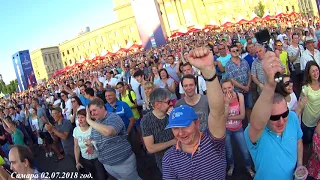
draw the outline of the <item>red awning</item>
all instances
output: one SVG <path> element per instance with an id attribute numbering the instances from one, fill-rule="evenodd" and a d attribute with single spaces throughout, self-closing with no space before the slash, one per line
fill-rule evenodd
<path id="1" fill-rule="evenodd" d="M 178 37 L 184 35 L 185 33 L 180 32 L 176 32 L 174 33 L 169 37 L 171 38 Z"/>
<path id="2" fill-rule="evenodd" d="M 276 18 L 280 18 L 288 16 L 288 14 L 280 13 L 275 16 Z"/>
<path id="3" fill-rule="evenodd" d="M 269 21 L 270 20 L 275 19 L 275 17 L 270 15 L 266 15 L 268 16 L 263 17 L 263 20 Z"/>
<path id="4" fill-rule="evenodd" d="M 201 29 L 196 28 L 192 28 L 188 30 L 187 33 L 187 34 L 201 31 Z"/>
<path id="5" fill-rule="evenodd" d="M 138 44 L 134 44 L 130 47 L 128 48 L 131 49 L 139 49 L 143 46 Z"/>
<path id="6" fill-rule="evenodd" d="M 235 24 L 243 25 L 241 24 L 246 24 L 250 21 L 243 19 L 242 19 Z"/>
<path id="7" fill-rule="evenodd" d="M 255 23 L 263 20 L 259 17 L 256 17 L 252 19 L 248 22 L 253 23 Z"/>
<path id="8" fill-rule="evenodd" d="M 234 25 L 234 23 L 228 22 L 225 23 L 221 26 L 225 28 L 227 27 L 230 27 Z"/>
<path id="9" fill-rule="evenodd" d="M 204 29 L 216 29 L 220 27 L 218 25 L 214 25 L 208 24 L 210 25 L 206 25 Z"/>
<path id="10" fill-rule="evenodd" d="M 301 15 L 302 14 L 295 12 L 293 12 L 289 14 L 289 16 L 293 16 L 296 17 Z"/>
<path id="11" fill-rule="evenodd" d="M 125 48 L 121 48 L 114 54 L 117 54 L 121 52 L 128 52 L 130 50 Z"/>

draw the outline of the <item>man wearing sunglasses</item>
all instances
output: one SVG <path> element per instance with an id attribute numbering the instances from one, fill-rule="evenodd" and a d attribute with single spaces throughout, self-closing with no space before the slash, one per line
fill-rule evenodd
<path id="1" fill-rule="evenodd" d="M 250 90 L 250 86 L 252 81 L 251 77 L 251 73 L 249 65 L 247 61 L 239 57 L 241 50 L 236 44 L 233 44 L 230 48 L 230 53 L 231 51 L 232 58 L 227 62 L 225 70 L 226 70 L 226 74 L 225 79 L 230 79 L 235 86 L 235 91 L 241 93 L 243 93 L 245 101 L 246 112 L 246 116 L 249 121 L 250 117 L 251 110 L 253 106 L 252 94 Z"/>
<path id="2" fill-rule="evenodd" d="M 245 140 L 256 168 L 256 172 L 255 179 L 274 179 L 289 180 L 293 179 L 293 175 L 296 167 L 298 167 L 302 165 L 303 152 L 302 133 L 297 115 L 295 113 L 288 110 L 286 101 L 282 95 L 275 93 L 276 82 L 275 82 L 274 77 L 277 72 L 284 72 L 279 59 L 274 52 L 267 52 L 262 62 L 263 68 L 266 74 L 266 82 L 261 94 L 254 107 L 251 116 L 251 121 L 245 131 Z"/>

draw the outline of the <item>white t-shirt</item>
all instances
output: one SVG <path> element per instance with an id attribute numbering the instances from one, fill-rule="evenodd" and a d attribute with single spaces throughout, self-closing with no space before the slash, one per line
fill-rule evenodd
<path id="1" fill-rule="evenodd" d="M 116 86 L 118 82 L 119 81 L 115 78 L 111 78 L 110 80 L 105 80 L 104 84 L 103 82 L 103 87 L 106 87 L 107 84 L 112 86 Z"/>
<path id="2" fill-rule="evenodd" d="M 91 127 L 86 131 L 85 132 L 81 131 L 80 127 L 75 127 L 73 133 L 73 137 L 77 139 L 78 141 L 78 145 L 79 145 L 82 157 L 88 160 L 95 159 L 99 156 L 98 155 L 96 151 L 92 154 L 88 154 L 87 151 L 87 146 L 85 145 L 85 141 L 89 139 L 90 139 L 90 137 L 92 129 Z"/>
<path id="3" fill-rule="evenodd" d="M 294 110 L 295 106 L 296 108 L 297 102 L 297 98 L 294 92 L 290 94 L 290 100 L 291 98 L 290 102 L 287 102 L 288 109 L 290 110 Z"/>
<path id="4" fill-rule="evenodd" d="M 203 92 L 207 90 L 205 81 L 202 76 L 197 76 L 196 75 L 196 79 L 198 77 L 198 84 L 199 90 L 199 94 L 204 95 L 204 94 Z M 184 94 L 185 92 L 182 86 L 181 81 L 179 84 L 179 92 L 180 94 Z M 197 86 L 196 84 L 195 92 L 197 93 Z"/>

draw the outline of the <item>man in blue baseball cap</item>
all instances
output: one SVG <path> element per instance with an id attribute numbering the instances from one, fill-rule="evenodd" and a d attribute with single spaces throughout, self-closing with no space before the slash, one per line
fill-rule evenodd
<path id="1" fill-rule="evenodd" d="M 208 101 L 210 112 L 208 119 L 208 127 L 204 132 L 200 132 L 200 121 L 195 111 L 192 107 L 185 105 L 177 107 L 170 112 L 169 122 L 165 129 L 171 129 L 175 138 L 177 139 L 176 145 L 167 150 L 162 161 L 163 175 L 163 179 L 215 179 L 224 180 L 226 172 L 225 136 L 226 130 L 224 112 L 224 97 L 217 77 L 212 54 L 208 48 L 198 48 L 188 53 L 188 60 L 192 65 L 201 70 L 205 81 L 206 81 Z"/>

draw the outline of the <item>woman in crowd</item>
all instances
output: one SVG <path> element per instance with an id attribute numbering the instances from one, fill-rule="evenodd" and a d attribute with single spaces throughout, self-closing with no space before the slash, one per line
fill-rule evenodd
<path id="1" fill-rule="evenodd" d="M 79 97 L 77 96 L 73 96 L 71 99 L 72 106 L 71 119 L 70 119 L 72 124 L 75 126 L 78 126 L 79 124 L 78 119 L 77 112 L 82 109 L 85 109 L 85 107 L 83 106 L 81 101 Z"/>
<path id="2" fill-rule="evenodd" d="M 160 78 L 157 66 L 152 66 L 152 70 L 151 68 L 152 72 L 152 75 L 150 81 L 154 83 L 156 85 L 160 82 Z"/>
<path id="3" fill-rule="evenodd" d="M 143 115 L 147 114 L 148 112 L 152 111 L 153 108 L 152 107 L 150 103 L 150 95 L 151 93 L 154 89 L 154 85 L 153 83 L 148 81 L 148 83 L 147 81 L 144 85 L 145 99 L 143 106 Z"/>
<path id="4" fill-rule="evenodd" d="M 275 91 L 280 94 L 283 95 L 287 103 L 288 109 L 292 111 L 295 111 L 298 117 L 300 117 L 301 114 L 304 107 L 307 102 L 307 97 L 304 97 L 298 101 L 296 96 L 293 90 L 293 81 L 291 80 L 289 75 L 283 75 L 282 81 L 279 83 L 277 83 L 276 89 Z"/>
<path id="5" fill-rule="evenodd" d="M 95 149 L 91 143 L 89 143 L 92 128 L 90 127 L 86 121 L 86 110 L 84 109 L 80 109 L 77 113 L 76 112 L 79 125 L 73 130 L 74 144 L 74 151 L 76 163 L 76 167 L 79 171 L 82 167 L 87 172 L 85 173 L 90 173 L 92 174 L 94 179 L 101 180 L 103 180 L 108 179 L 107 174 L 103 166 L 99 161 L 98 159 L 98 155 Z M 80 155 L 81 152 L 81 157 Z"/>
<path id="6" fill-rule="evenodd" d="M 10 116 L 7 116 L 7 117 L 3 119 L 3 126 L 6 131 L 11 134 L 13 144 L 16 145 L 21 145 L 27 147 L 29 147 L 25 144 L 24 140 L 24 136 L 21 130 L 18 129 L 15 122 L 13 121 L 12 120 Z"/>
<path id="7" fill-rule="evenodd" d="M 245 108 L 244 97 L 241 93 L 237 93 L 234 91 L 234 87 L 231 80 L 224 80 L 222 83 L 222 90 L 225 96 L 225 115 L 227 120 L 226 123 L 226 143 L 227 161 L 229 165 L 228 176 L 232 176 L 234 169 L 234 164 L 233 151 L 231 139 L 231 136 L 233 136 L 237 142 L 239 146 L 242 153 L 247 171 L 253 178 L 255 174 L 251 168 L 251 162 L 250 155 L 245 142 L 244 136 L 244 132 L 242 126 L 242 122 L 245 117 Z"/>
<path id="8" fill-rule="evenodd" d="M 63 111 L 62 113 L 64 117 L 65 118 L 69 120 L 71 119 L 72 104 L 70 99 L 68 97 L 69 94 L 67 93 L 69 92 L 63 91 L 61 93 L 61 104 L 60 106 Z"/>
<path id="9" fill-rule="evenodd" d="M 157 85 L 158 88 L 164 88 L 168 89 L 171 93 L 171 101 L 173 104 L 174 105 L 177 100 L 177 97 L 175 93 L 175 89 L 176 87 L 173 79 L 169 77 L 169 75 L 166 69 L 160 69 L 159 72 L 160 76 L 160 80 L 158 84 Z"/>
<path id="10" fill-rule="evenodd" d="M 319 65 L 314 61 L 309 61 L 306 66 L 304 74 L 305 85 L 302 88 L 302 97 L 307 97 L 308 101 L 308 102 L 305 106 L 302 116 L 302 125 L 301 125 L 303 133 L 303 140 L 304 144 L 310 144 L 312 141 L 312 137 L 318 121 L 320 118 L 320 90 L 319 69 Z"/>

